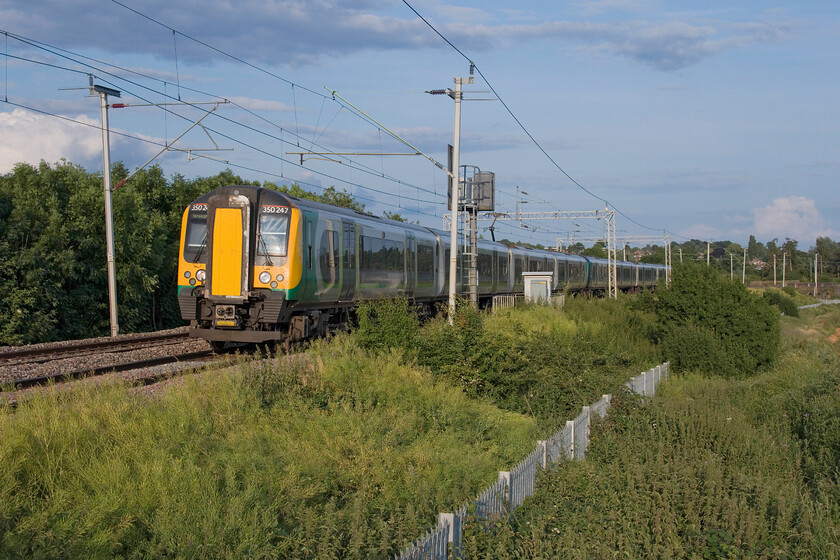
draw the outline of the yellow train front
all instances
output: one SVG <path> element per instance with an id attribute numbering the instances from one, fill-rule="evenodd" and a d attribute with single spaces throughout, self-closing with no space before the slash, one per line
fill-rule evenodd
<path id="1" fill-rule="evenodd" d="M 246 186 L 230 186 L 217 189 L 192 202 L 183 214 L 180 246 L 178 299 L 182 317 L 190 322 L 190 333 L 222 347 L 226 342 L 253 343 L 300 340 L 324 334 L 329 328 L 341 328 L 359 297 L 391 297 L 404 294 L 429 303 L 443 293 L 445 285 L 438 273 L 441 263 L 436 263 L 441 239 L 428 229 L 292 197 L 270 189 Z M 429 259 L 421 257 L 427 247 Z"/>

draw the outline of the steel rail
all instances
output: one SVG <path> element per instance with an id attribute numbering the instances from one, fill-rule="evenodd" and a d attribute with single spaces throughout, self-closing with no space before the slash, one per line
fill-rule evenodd
<path id="1" fill-rule="evenodd" d="M 63 354 L 71 355 L 86 350 L 114 348 L 115 350 L 122 347 L 134 346 L 145 343 L 184 339 L 188 338 L 188 332 L 180 332 L 176 333 L 153 334 L 115 340 L 104 340 L 65 345 L 45 346 L 34 348 L 29 347 L 20 349 L 0 350 L 0 363 L 33 356 L 43 356 L 45 361 L 53 359 L 59 359 Z"/>
<path id="2" fill-rule="evenodd" d="M 3 392 L 10 392 L 28 388 L 98 376 L 110 373 L 129 371 L 173 363 L 195 360 L 213 355 L 211 350 L 200 351 L 169 356 L 158 357 L 120 364 L 116 364 L 36 377 L 16 379 L 9 382 L 4 387 L 11 385 L 11 389 Z M 172 372 L 168 372 L 149 376 L 156 381 L 146 382 L 145 378 L 136 380 L 146 385 L 158 381 L 162 378 L 170 376 Z"/>

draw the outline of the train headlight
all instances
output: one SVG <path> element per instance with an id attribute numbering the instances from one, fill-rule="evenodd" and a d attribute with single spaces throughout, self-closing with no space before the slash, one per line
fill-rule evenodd
<path id="1" fill-rule="evenodd" d="M 185 271 L 184 273 L 184 277 L 188 279 L 192 276 L 191 275 L 190 271 Z"/>
<path id="2" fill-rule="evenodd" d="M 268 271 L 264 271 L 260 273 L 259 277 L 259 281 L 264 284 L 268 284 L 271 280 L 271 275 Z"/>
<path id="3" fill-rule="evenodd" d="M 204 282 L 206 277 L 206 273 L 204 269 L 201 269 L 196 272 L 196 279 L 200 282 Z"/>
<path id="4" fill-rule="evenodd" d="M 195 286 L 196 284 L 196 280 L 195 278 L 191 278 L 189 281 L 189 283 L 191 286 Z"/>
<path id="5" fill-rule="evenodd" d="M 282 282 L 284 280 L 284 276 L 282 274 L 278 274 L 276 277 L 277 282 Z"/>

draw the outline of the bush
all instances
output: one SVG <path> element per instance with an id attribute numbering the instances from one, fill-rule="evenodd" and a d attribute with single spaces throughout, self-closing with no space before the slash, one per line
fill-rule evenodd
<path id="1" fill-rule="evenodd" d="M 790 286 L 786 286 L 782 288 L 783 292 L 792 297 L 796 297 L 798 293 L 794 287 Z"/>
<path id="2" fill-rule="evenodd" d="M 799 311 L 793 299 L 776 290 L 765 290 L 762 297 L 770 304 L 778 308 L 782 314 L 792 317 L 799 317 Z"/>
<path id="3" fill-rule="evenodd" d="M 401 348 L 410 353 L 414 352 L 420 327 L 416 309 L 407 298 L 394 298 L 362 301 L 357 309 L 357 320 L 358 324 L 355 334 L 357 342 L 364 348 L 379 351 L 391 348 Z"/>
<path id="4" fill-rule="evenodd" d="M 631 375 L 656 363 L 659 354 L 645 336 L 653 323 L 651 314 L 631 309 L 625 301 L 580 299 L 568 300 L 564 310 L 543 306 L 525 306 L 483 314 L 468 305 L 460 306 L 453 326 L 444 318 L 433 320 L 422 327 L 418 341 L 418 362 L 428 367 L 435 374 L 463 387 L 469 394 L 486 398 L 501 408 L 534 416 L 543 432 L 554 430 L 583 404 L 596 400 L 605 392 L 617 392 Z"/>
<path id="5" fill-rule="evenodd" d="M 779 313 L 763 299 L 751 293 L 739 282 L 732 282 L 713 269 L 694 263 L 688 263 L 674 267 L 671 287 L 662 287 L 650 298 L 643 301 L 653 308 L 659 319 L 659 326 L 654 332 L 654 340 L 661 343 L 664 358 L 672 361 L 676 371 L 694 369 L 730 377 L 748 376 L 774 364 L 778 355 L 780 332 Z"/>

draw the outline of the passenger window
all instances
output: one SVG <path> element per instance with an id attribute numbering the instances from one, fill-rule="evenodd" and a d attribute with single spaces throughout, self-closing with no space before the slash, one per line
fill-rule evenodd
<path id="1" fill-rule="evenodd" d="M 337 280 L 338 250 L 337 231 L 325 230 L 322 234 L 319 251 L 320 269 L 323 282 L 327 286 L 334 284 Z"/>

